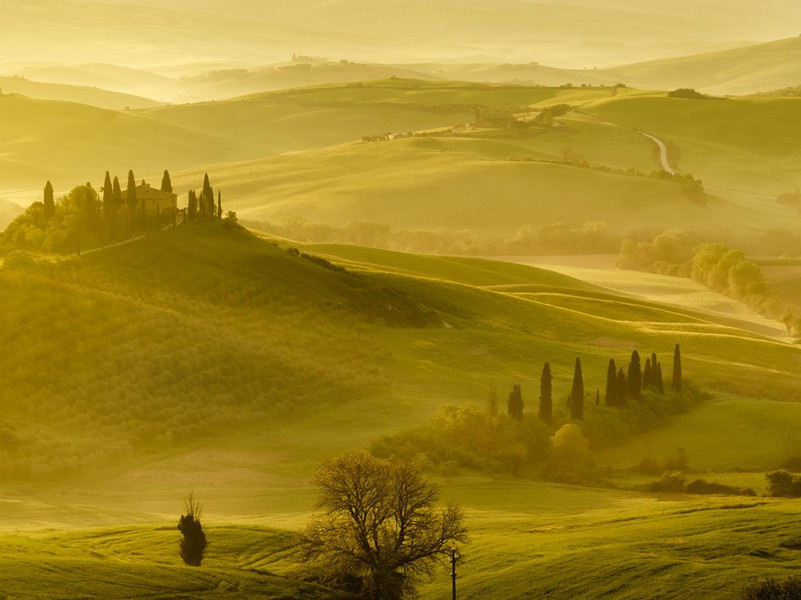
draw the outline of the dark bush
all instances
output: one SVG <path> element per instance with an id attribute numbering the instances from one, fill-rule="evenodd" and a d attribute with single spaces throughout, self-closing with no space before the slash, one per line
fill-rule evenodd
<path id="1" fill-rule="evenodd" d="M 768 484 L 768 495 L 776 497 L 801 497 L 801 477 L 795 476 L 783 469 L 782 469 L 765 474 Z"/>
<path id="2" fill-rule="evenodd" d="M 682 473 L 678 472 L 670 472 L 664 474 L 660 480 L 650 483 L 649 490 L 653 492 L 678 492 L 680 493 L 685 491 L 686 481 Z"/>
<path id="3" fill-rule="evenodd" d="M 201 506 L 195 501 L 193 493 L 185 499 L 185 509 L 188 514 L 180 516 L 178 528 L 182 535 L 180 546 L 180 553 L 181 557 L 186 564 L 190 566 L 200 566 L 203 559 L 204 552 L 207 546 L 207 540 L 200 521 L 202 510 Z"/>
<path id="4" fill-rule="evenodd" d="M 727 485 L 715 482 L 710 482 L 699 479 L 693 481 L 686 486 L 686 493 L 693 494 L 709 494 L 726 495 L 749 496 L 757 496 L 756 492 L 750 488 L 745 488 Z"/>
<path id="5" fill-rule="evenodd" d="M 741 596 L 741 600 L 801 600 L 801 577 L 794 575 L 783 581 L 779 581 L 768 575 L 764 580 L 747 585 L 743 590 Z"/>

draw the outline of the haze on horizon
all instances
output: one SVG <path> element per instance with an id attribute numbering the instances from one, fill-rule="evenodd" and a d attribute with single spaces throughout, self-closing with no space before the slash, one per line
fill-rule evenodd
<path id="1" fill-rule="evenodd" d="M 801 5 L 793 0 L 768 0 L 757 7 L 749 0 L 730 1 L 644 0 L 635 6 L 621 0 L 572 0 L 561 2 L 530 0 L 241 0 L 174 0 L 167 4 L 150 0 L 36 0 L 24 3 L 0 0 L 0 13 L 8 26 L 0 42 L 0 72 L 8 73 L 28 63 L 106 63 L 151 70 L 170 75 L 192 74 L 215 68 L 246 67 L 286 61 L 294 53 L 367 62 L 533 62 L 563 68 L 593 68 L 707 51 L 798 35 Z"/>

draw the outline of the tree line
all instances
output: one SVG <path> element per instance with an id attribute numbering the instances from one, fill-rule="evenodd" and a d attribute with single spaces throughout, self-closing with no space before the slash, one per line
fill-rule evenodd
<path id="1" fill-rule="evenodd" d="M 644 390 L 649 389 L 664 393 L 664 382 L 662 364 L 655 352 L 642 364 L 639 352 L 634 349 L 626 370 L 621 366 L 619 370 L 613 357 L 609 359 L 604 396 L 604 404 L 608 407 L 621 408 L 626 407 L 629 400 L 640 400 Z M 586 397 L 581 361 L 578 357 L 575 363 L 570 394 L 568 396 L 568 408 L 572 420 L 583 420 Z M 553 419 L 553 380 L 550 363 L 545 363 L 541 372 L 538 414 L 539 419 L 547 424 L 551 424 Z M 514 384 L 507 402 L 507 414 L 519 422 L 523 421 L 524 405 L 521 384 Z M 671 386 L 674 391 L 681 392 L 682 386 L 681 345 L 676 344 L 674 351 Z M 497 416 L 497 395 L 493 385 L 490 392 L 490 416 Z M 595 404 L 600 406 L 601 400 L 600 390 L 596 390 Z"/>

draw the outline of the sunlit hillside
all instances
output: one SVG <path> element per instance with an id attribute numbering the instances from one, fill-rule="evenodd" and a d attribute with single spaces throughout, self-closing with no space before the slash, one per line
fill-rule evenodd
<path id="1" fill-rule="evenodd" d="M 282 535 L 256 529 L 243 539 L 236 529 L 209 529 L 214 544 L 204 576 L 170 566 L 170 534 L 159 524 L 187 487 L 203 490 L 211 522 L 238 524 L 251 517 L 264 524 L 297 527 L 311 507 L 312 493 L 305 482 L 318 461 L 333 451 L 368 445 L 379 436 L 423 423 L 444 403 L 483 406 L 488 382 L 521 381 L 531 403 L 541 363 L 551 360 L 560 396 L 568 384 L 574 356 L 583 358 L 588 388 L 602 387 L 608 357 L 625 358 L 633 346 L 667 353 L 677 341 L 686 349 L 686 373 L 713 398 L 654 431 L 632 438 L 630 452 L 599 454 L 608 464 L 624 466 L 674 451 L 663 439 L 689 419 L 694 423 L 681 440 L 693 465 L 711 469 L 768 469 L 783 461 L 783 449 L 764 433 L 767 426 L 790 432 L 801 414 L 786 398 L 796 386 L 801 355 L 793 347 L 711 322 L 692 312 L 629 300 L 570 278 L 523 266 L 481 260 L 421 257 L 346 247 L 309 248 L 347 270 L 290 253 L 285 248 L 214 223 L 198 223 L 79 258 L 30 266 L 10 259 L 1 271 L 5 345 L 12 351 L 2 375 L 4 410 L 7 485 L 45 475 L 62 490 L 62 505 L 48 518 L 9 487 L 17 503 L 7 507 L 4 529 L 24 528 L 56 518 L 75 527 L 106 524 L 117 528 L 60 537 L 54 562 L 71 586 L 91 596 L 142 585 L 168 590 L 205 589 L 236 581 L 242 590 L 278 590 L 292 584 L 267 575 L 292 573 L 298 566 L 283 553 Z M 476 559 L 465 585 L 476 593 L 500 574 L 489 554 L 515 552 L 527 534 L 516 528 L 502 540 L 492 533 L 515 512 L 520 524 L 541 513 L 542 494 L 576 496 L 571 509 L 588 525 L 641 505 L 648 515 L 650 499 L 635 492 L 575 491 L 538 484 L 531 503 L 521 497 L 514 509 L 497 503 L 491 482 L 470 477 L 445 483 L 448 495 L 465 501 L 477 536 Z M 31 566 L 18 565 L 5 550 L 0 559 L 31 592 L 54 580 Z M 604 577 L 635 598 L 644 582 L 627 579 L 625 563 L 606 563 Z M 16 548 L 35 553 L 55 535 L 23 534 L 3 538 Z M 247 558 L 238 549 L 246 538 L 276 547 L 273 559 Z M 666 516 L 675 527 L 692 529 L 701 523 L 681 522 L 682 504 Z M 98 575 L 114 564 L 126 578 L 112 585 Z M 81 538 L 90 535 L 106 540 L 87 555 Z M 718 420 L 748 414 L 723 432 Z M 92 490 L 92 513 L 78 489 Z M 46 340 L 25 333 L 44 328 L 50 332 Z M 261 566 L 250 576 L 245 571 L 253 560 Z M 149 481 L 147 492 L 136 492 L 141 481 Z M 586 513 L 587 500 L 602 512 Z M 151 523 L 120 530 L 122 523 Z M 44 367 L 49 383 L 42 387 L 40 373 Z M 27 324 L 24 330 L 10 326 L 10 320 Z M 783 420 L 768 426 L 774 412 Z M 61 359 L 42 366 L 54 354 Z"/>

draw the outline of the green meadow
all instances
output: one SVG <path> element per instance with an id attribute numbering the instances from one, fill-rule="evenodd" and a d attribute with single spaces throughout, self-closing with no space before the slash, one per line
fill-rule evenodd
<path id="1" fill-rule="evenodd" d="M 588 391 L 603 387 L 609 357 L 623 361 L 634 348 L 667 356 L 676 342 L 683 344 L 685 376 L 711 398 L 650 430 L 593 452 L 599 464 L 610 470 L 606 489 L 461 473 L 439 479 L 445 497 L 464 504 L 472 539 L 458 580 L 466 598 L 598 597 L 598 580 L 609 597 L 636 598 L 654 592 L 727 598 L 751 578 L 793 566 L 797 502 L 642 493 L 627 469 L 646 459 L 662 460 L 683 446 L 693 475 L 725 482 L 744 478 L 757 489 L 764 473 L 786 460 L 786 440 L 801 423 L 795 400 L 801 354 L 795 347 L 719 323 L 704 314 L 620 296 L 616 291 L 546 270 L 480 259 L 420 256 L 343 246 L 299 246 L 300 251 L 326 258 L 328 265 L 287 251 L 293 243 L 264 239 L 211 222 L 195 222 L 82 257 L 42 258 L 34 265 L 13 263 L 0 269 L 3 346 L 9 350 L 2 373 L 4 444 L 0 589 L 10 598 L 80 596 L 329 598 L 333 593 L 297 580 L 300 566 L 290 541 L 314 508 L 315 491 L 307 481 L 321 459 L 427 422 L 442 404 L 485 406 L 491 380 L 504 392 L 515 380 L 522 383 L 527 410 L 533 410 L 542 361 L 553 364 L 556 411 L 562 415 L 574 359 L 581 356 Z M 181 566 L 175 525 L 182 496 L 191 489 L 203 499 L 210 547 L 203 568 Z M 423 598 L 440 597 L 450 586 L 444 570 L 421 589 Z M 47 339 L 31 334 L 47 329 Z"/>

